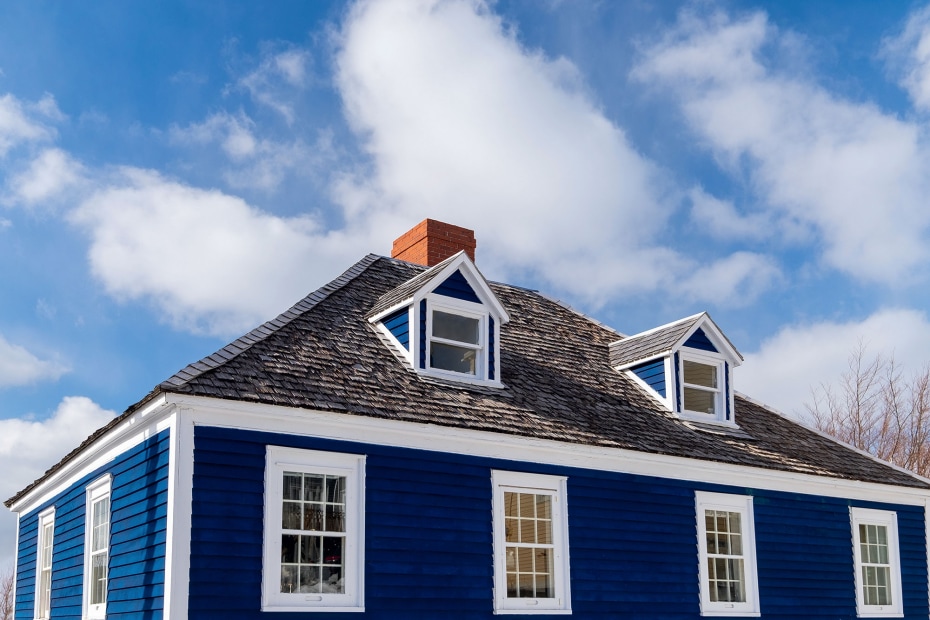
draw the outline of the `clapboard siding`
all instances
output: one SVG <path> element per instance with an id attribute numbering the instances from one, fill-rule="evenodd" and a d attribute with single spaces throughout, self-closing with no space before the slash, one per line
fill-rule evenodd
<path id="1" fill-rule="evenodd" d="M 409 350 L 409 308 L 403 308 L 382 319 L 382 323 L 392 334 L 404 348 Z"/>
<path id="2" fill-rule="evenodd" d="M 477 295 L 474 290 L 460 271 L 455 271 L 442 283 L 433 290 L 433 293 L 475 303 L 481 303 L 480 299 Z"/>
<path id="3" fill-rule="evenodd" d="M 731 488 L 647 477 L 509 462 L 465 456 L 320 440 L 314 438 L 196 426 L 195 447 L 190 618 L 259 618 L 265 448 L 272 445 L 366 455 L 365 617 L 380 619 L 492 619 L 493 576 L 491 513 L 491 470 L 500 469 L 567 476 L 572 606 L 575 618 L 673 620 L 700 619 L 695 490 L 753 495 L 762 617 L 778 620 L 804 618 L 852 619 L 856 617 L 849 501 L 805 495 Z M 879 505 L 869 507 L 898 511 L 906 618 L 928 617 L 924 511 L 915 507 Z M 296 617 L 341 618 L 343 614 L 307 613 Z"/>
<path id="4" fill-rule="evenodd" d="M 86 486 L 107 473 L 112 475 L 111 498 L 111 528 L 107 618 L 123 620 L 154 620 L 162 617 L 164 590 L 169 431 L 164 431 L 127 451 L 108 464 L 82 479 L 44 505 L 21 518 L 16 611 L 16 620 L 30 620 L 34 613 L 37 530 L 37 514 L 52 504 L 56 509 L 53 554 L 52 618 L 80 620 L 82 614 L 86 504 Z"/>
<path id="5" fill-rule="evenodd" d="M 663 358 L 635 366 L 630 369 L 635 374 L 643 381 L 664 398 L 666 394 L 665 359 Z"/>
<path id="6" fill-rule="evenodd" d="M 706 335 L 706 334 L 700 327 L 695 333 L 690 336 L 683 346 L 705 351 L 717 353 L 719 352 L 710 339 Z"/>

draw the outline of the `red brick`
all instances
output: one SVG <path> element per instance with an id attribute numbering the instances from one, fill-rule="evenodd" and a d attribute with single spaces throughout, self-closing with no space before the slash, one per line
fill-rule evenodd
<path id="1" fill-rule="evenodd" d="M 459 252 L 464 250 L 471 260 L 475 260 L 476 241 L 472 230 L 430 219 L 425 219 L 395 240 L 393 244 L 391 257 L 426 266 L 432 266 Z"/>

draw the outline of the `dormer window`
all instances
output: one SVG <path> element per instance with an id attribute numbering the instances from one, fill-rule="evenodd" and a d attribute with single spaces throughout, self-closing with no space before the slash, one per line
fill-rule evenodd
<path id="1" fill-rule="evenodd" d="M 447 380 L 502 388 L 500 377 L 500 327 L 510 319 L 489 285 L 464 252 L 460 252 L 383 295 L 369 314 L 369 320 L 393 346 L 395 352 L 418 374 Z"/>
<path id="2" fill-rule="evenodd" d="M 483 355 L 482 331 L 483 317 L 465 315 L 461 313 L 433 308 L 431 319 L 431 335 L 429 345 L 429 365 L 431 369 L 459 373 L 474 376 L 478 375 L 479 365 Z"/>
<path id="3" fill-rule="evenodd" d="M 715 421 L 722 409 L 722 390 L 721 381 L 724 370 L 722 361 L 712 362 L 708 359 L 695 359 L 692 354 L 682 354 L 681 365 L 683 395 L 682 400 L 684 412 L 712 416 Z"/>
<path id="4" fill-rule="evenodd" d="M 610 346 L 611 365 L 619 371 L 624 372 L 657 400 L 663 408 L 688 421 L 717 423 L 735 426 L 733 407 L 732 372 L 742 361 L 741 356 L 705 312 L 613 342 Z"/>

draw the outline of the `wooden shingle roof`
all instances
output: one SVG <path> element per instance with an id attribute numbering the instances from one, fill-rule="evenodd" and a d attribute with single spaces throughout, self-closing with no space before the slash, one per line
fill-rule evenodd
<path id="1" fill-rule="evenodd" d="M 930 489 L 924 480 L 865 456 L 737 394 L 735 401 L 736 418 L 743 432 L 731 435 L 708 432 L 667 412 L 626 374 L 613 369 L 614 359 L 610 345 L 617 342 L 618 333 L 534 291 L 492 282 L 491 287 L 512 320 L 500 329 L 502 389 L 432 380 L 419 375 L 399 361 L 367 320 L 376 306 L 385 307 L 383 296 L 425 272 L 425 267 L 369 254 L 334 281 L 305 298 L 288 311 L 208 357 L 179 371 L 110 425 L 114 425 L 160 393 L 165 392 L 327 411 L 360 417 L 413 422 L 698 459 L 766 469 Z M 662 342 L 684 333 L 697 315 L 674 325 L 662 337 Z M 107 429 L 101 429 L 45 475 L 49 475 L 91 444 Z M 6 502 L 10 505 L 42 479 Z"/>

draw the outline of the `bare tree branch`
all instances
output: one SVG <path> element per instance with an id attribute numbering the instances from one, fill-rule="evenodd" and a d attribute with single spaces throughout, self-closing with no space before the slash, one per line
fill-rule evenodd
<path id="1" fill-rule="evenodd" d="M 7 567 L 0 575 L 0 620 L 13 620 L 15 607 L 15 576 L 13 567 Z"/>

